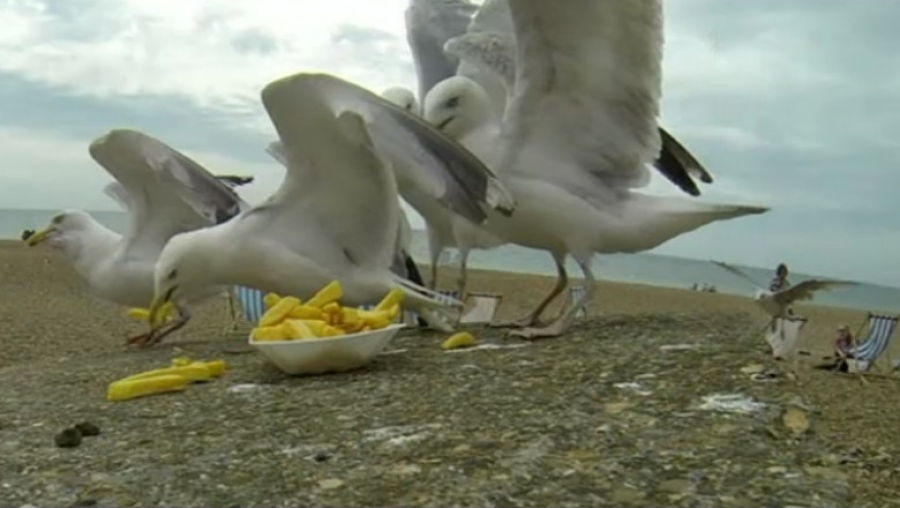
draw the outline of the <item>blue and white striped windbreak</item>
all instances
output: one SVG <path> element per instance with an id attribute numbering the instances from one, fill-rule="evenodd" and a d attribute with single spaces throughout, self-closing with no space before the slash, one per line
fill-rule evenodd
<path id="1" fill-rule="evenodd" d="M 868 336 L 848 352 L 856 359 L 871 362 L 878 358 L 887 348 L 891 337 L 897 325 L 898 317 L 892 316 L 870 314 L 868 320 Z"/>

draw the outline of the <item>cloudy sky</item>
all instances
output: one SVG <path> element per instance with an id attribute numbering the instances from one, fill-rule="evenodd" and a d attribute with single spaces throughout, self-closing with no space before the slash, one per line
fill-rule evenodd
<path id="1" fill-rule="evenodd" d="M 377 91 L 396 85 L 415 86 L 414 70 L 404 34 L 403 12 L 408 0 L 203 0 L 0 0 L 0 183 L 0 208 L 52 208 L 117 209 L 100 189 L 110 178 L 87 154 L 87 143 L 111 127 L 132 127 L 151 133 L 217 171 L 254 173 L 258 181 L 244 191 L 249 202 L 261 201 L 278 186 L 283 173 L 262 150 L 274 133 L 258 100 L 259 89 L 270 80 L 298 71 L 327 71 Z M 900 285 L 894 260 L 900 257 L 897 220 L 900 209 L 900 114 L 896 107 L 900 86 L 900 36 L 894 23 L 900 16 L 900 2 L 881 0 L 667 0 L 663 123 L 705 163 L 718 180 L 704 189 L 703 200 L 771 205 L 769 214 L 716 224 L 666 243 L 658 253 L 768 266 L 784 260 L 799 271 Z M 670 184 L 657 178 L 648 190 L 676 195 Z"/>

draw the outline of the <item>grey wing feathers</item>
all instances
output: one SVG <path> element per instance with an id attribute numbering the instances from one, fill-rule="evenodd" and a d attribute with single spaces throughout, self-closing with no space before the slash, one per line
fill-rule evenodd
<path id="1" fill-rule="evenodd" d="M 711 260 L 712 263 L 717 265 L 726 270 L 749 282 L 758 288 L 761 289 L 763 286 L 753 279 L 743 271 L 726 263 L 719 261 Z"/>
<path id="2" fill-rule="evenodd" d="M 705 183 L 712 183 L 712 177 L 702 165 L 682 144 L 663 128 L 659 128 L 662 144 L 660 155 L 653 164 L 655 168 L 675 185 L 690 195 L 697 196 L 701 194 L 693 178 L 698 178 Z"/>
<path id="3" fill-rule="evenodd" d="M 234 190 L 207 171 L 203 166 L 179 152 L 172 150 L 170 154 L 158 163 L 157 168 L 161 173 L 180 185 L 175 185 L 176 192 L 198 213 L 216 224 L 223 223 L 240 213 L 244 204 Z"/>
<path id="4" fill-rule="evenodd" d="M 772 297 L 775 301 L 783 305 L 787 305 L 796 301 L 809 300 L 813 298 L 816 291 L 830 289 L 844 285 L 856 285 L 857 283 L 849 281 L 813 279 L 801 282 L 796 285 L 778 292 Z"/>
<path id="5" fill-rule="evenodd" d="M 445 53 L 443 49 L 447 40 L 465 33 L 478 7 L 464 0 L 411 0 L 406 12 L 407 41 L 411 49 L 418 76 L 418 96 L 420 101 L 435 84 L 456 74 L 458 63 L 456 58 Z"/>

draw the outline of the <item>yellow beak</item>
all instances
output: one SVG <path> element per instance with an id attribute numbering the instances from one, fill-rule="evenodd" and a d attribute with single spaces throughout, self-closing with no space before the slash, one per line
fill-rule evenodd
<path id="1" fill-rule="evenodd" d="M 165 296 L 154 298 L 149 308 L 149 314 L 148 321 L 151 329 L 157 328 L 160 320 L 160 314 L 164 307 L 167 302 Z"/>
<path id="2" fill-rule="evenodd" d="M 26 240 L 26 245 L 29 247 L 33 247 L 38 244 L 45 240 L 48 235 L 54 231 L 53 226 L 48 226 L 48 227 L 36 232 L 32 235 Z"/>

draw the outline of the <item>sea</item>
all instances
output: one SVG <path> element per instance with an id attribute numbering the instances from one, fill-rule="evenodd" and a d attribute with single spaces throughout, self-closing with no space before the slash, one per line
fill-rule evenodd
<path id="1" fill-rule="evenodd" d="M 749 283 L 706 260 L 692 259 L 649 253 L 596 256 L 593 265 L 595 277 L 601 280 L 688 289 L 696 285 L 714 287 L 717 292 L 751 297 L 756 290 Z M 511 245 L 489 250 L 475 251 L 469 255 L 469 268 L 555 276 L 556 272 L 552 258 L 546 252 Z M 900 313 L 900 288 L 865 283 L 860 285 L 820 292 L 815 296 L 815 303 L 821 305 L 858 309 L 874 312 Z M 41 210 L 0 209 L 0 239 L 20 239 L 23 229 L 38 229 L 47 224 L 56 211 Z M 128 217 L 124 212 L 98 211 L 91 213 L 97 220 L 115 231 L 124 232 L 128 224 Z M 411 254 L 418 263 L 427 263 L 429 258 L 425 231 L 413 230 Z M 737 265 L 755 280 L 767 283 L 773 275 L 772 268 L 751 267 Z M 794 284 L 815 276 L 791 271 L 790 281 Z M 447 251 L 441 260 L 441 264 L 456 264 L 456 251 Z M 575 263 L 569 259 L 568 270 L 573 280 L 582 276 Z M 602 292 L 594 296 L 602 300 Z"/>

